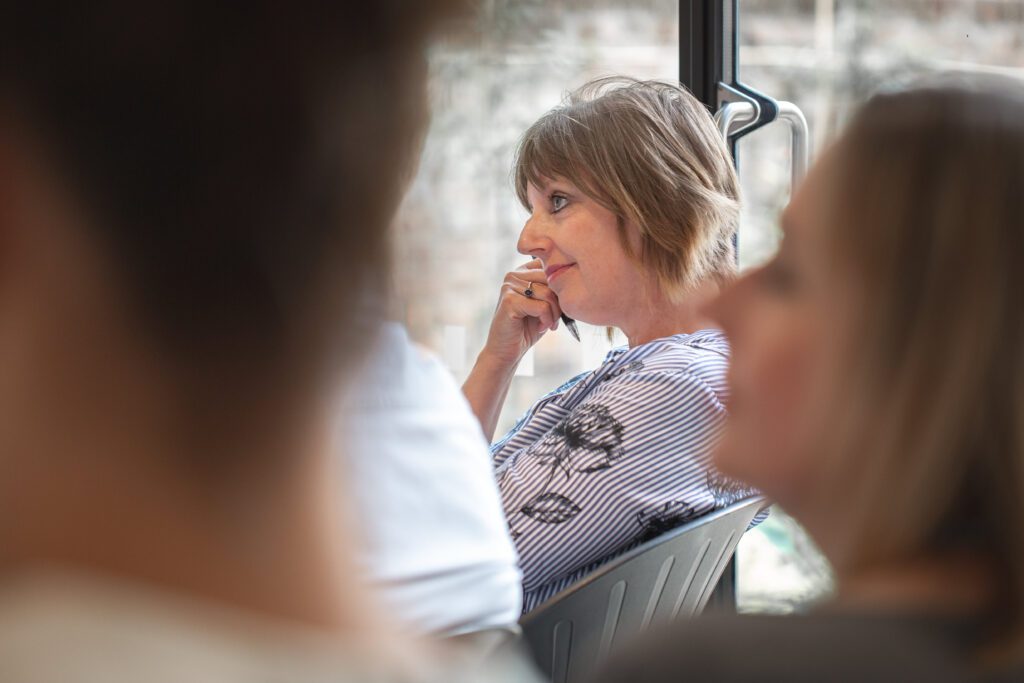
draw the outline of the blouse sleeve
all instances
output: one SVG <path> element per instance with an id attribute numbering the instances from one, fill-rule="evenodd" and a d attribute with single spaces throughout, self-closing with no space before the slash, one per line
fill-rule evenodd
<path id="1" fill-rule="evenodd" d="M 713 390 L 703 381 L 685 371 L 628 373 L 604 383 L 542 436 L 510 457 L 498 471 L 503 503 L 517 547 L 527 592 L 569 575 L 630 545 L 714 508 L 714 498 L 709 489 L 708 470 L 711 452 L 718 440 L 727 413 Z"/>

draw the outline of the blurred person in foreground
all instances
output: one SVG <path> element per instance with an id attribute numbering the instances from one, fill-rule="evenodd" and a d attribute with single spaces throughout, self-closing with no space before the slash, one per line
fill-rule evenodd
<path id="1" fill-rule="evenodd" d="M 738 183 L 727 147 L 706 109 L 685 89 L 669 83 L 612 78 L 590 82 L 536 122 L 521 140 L 513 171 L 517 196 L 529 213 L 518 242 L 519 251 L 532 259 L 506 276 L 487 340 L 462 389 L 490 439 L 518 362 L 543 335 L 556 329 L 563 314 L 587 323 L 620 328 L 630 344 L 611 351 L 600 366 L 571 379 L 536 402 L 514 428 L 491 447 L 499 485 L 524 576 L 524 607 L 529 611 L 629 547 L 748 494 L 721 480 L 708 464 L 724 423 L 729 349 L 723 334 L 699 312 L 699 303 L 735 276 L 733 241 L 738 213 Z"/>
<path id="2" fill-rule="evenodd" d="M 405 329 L 397 322 L 388 322 L 382 327 L 364 369 L 353 379 L 341 405 L 341 456 L 345 464 L 344 494 L 360 512 L 358 560 L 386 608 L 417 632 L 473 639 L 469 634 L 487 630 L 498 630 L 484 639 L 494 641 L 503 628 L 517 624 L 521 611 L 522 591 L 516 553 L 506 524 L 485 440 L 475 417 L 451 374 L 435 355 L 411 342 Z"/>
<path id="3" fill-rule="evenodd" d="M 794 515 L 813 536 L 836 569 L 836 598 L 803 616 L 753 616 L 700 619 L 659 635 L 612 665 L 603 681 L 676 681 L 682 671 L 695 680 L 738 681 L 915 681 L 1020 680 L 1024 675 L 1024 306 L 1024 223 L 1024 85 L 1008 80 L 930 85 L 873 98 L 812 171 L 783 216 L 784 237 L 777 257 L 727 290 L 709 311 L 722 324 L 733 346 L 730 419 L 715 461 L 724 472 L 758 487 Z"/>
<path id="4" fill-rule="evenodd" d="M 350 516 L 337 497 L 330 440 L 332 399 L 377 330 L 388 272 L 386 230 L 424 125 L 424 45 L 453 3 L 293 3 L 232 9 L 217 3 L 96 1 L 46 8 L 44 3 L 7 3 L 0 11 L 0 556 L 0 680 L 432 680 L 436 663 L 413 654 L 366 595 L 353 567 Z"/>

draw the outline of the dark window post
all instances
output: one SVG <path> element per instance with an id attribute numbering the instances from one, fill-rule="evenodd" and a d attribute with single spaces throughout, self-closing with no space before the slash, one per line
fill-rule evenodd
<path id="1" fill-rule="evenodd" d="M 753 104 L 757 113 L 755 120 L 729 136 L 727 140 L 734 162 L 738 168 L 737 142 L 740 137 L 773 121 L 778 113 L 778 106 L 774 100 L 740 83 L 738 71 L 738 0 L 680 0 L 679 63 L 680 80 L 714 115 L 726 101 L 747 101 Z M 734 556 L 730 561 L 708 603 L 709 610 L 736 612 L 736 562 Z"/>
<path id="2" fill-rule="evenodd" d="M 728 139 L 731 153 L 736 160 L 736 141 L 741 137 L 775 120 L 778 114 L 778 105 L 773 99 L 745 85 L 738 78 L 738 0 L 680 0 L 679 10 L 680 24 L 679 55 L 680 82 L 708 107 L 712 114 L 718 111 L 722 104 L 729 101 L 746 101 L 752 104 L 756 113 L 755 119 L 729 135 Z"/>

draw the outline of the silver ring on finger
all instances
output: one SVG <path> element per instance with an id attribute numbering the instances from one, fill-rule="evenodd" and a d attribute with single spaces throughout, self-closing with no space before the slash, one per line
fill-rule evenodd
<path id="1" fill-rule="evenodd" d="M 533 284 L 532 283 L 527 286 L 523 293 L 527 298 L 533 298 L 534 296 L 534 292 L 532 288 Z"/>

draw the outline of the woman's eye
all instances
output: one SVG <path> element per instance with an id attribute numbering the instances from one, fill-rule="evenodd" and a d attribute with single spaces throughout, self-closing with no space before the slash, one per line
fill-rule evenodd
<path id="1" fill-rule="evenodd" d="M 561 195 L 552 195 L 551 198 L 552 212 L 556 213 L 563 209 L 567 205 L 568 201 L 567 198 Z"/>

